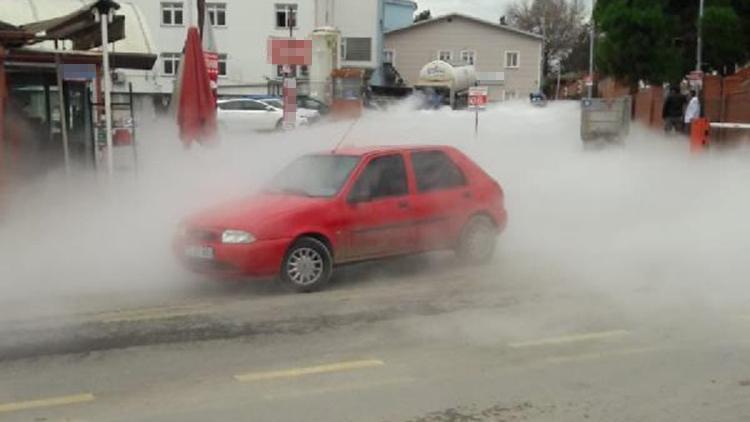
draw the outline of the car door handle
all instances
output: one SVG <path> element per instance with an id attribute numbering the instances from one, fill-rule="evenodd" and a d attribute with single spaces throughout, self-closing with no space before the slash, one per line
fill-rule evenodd
<path id="1" fill-rule="evenodd" d="M 404 209 L 408 208 L 409 206 L 409 202 L 404 200 L 405 201 L 399 201 L 397 204 L 399 208 Z"/>
<path id="2" fill-rule="evenodd" d="M 473 195 L 472 194 L 472 193 L 467 191 L 462 194 L 462 197 L 466 199 L 471 199 Z"/>

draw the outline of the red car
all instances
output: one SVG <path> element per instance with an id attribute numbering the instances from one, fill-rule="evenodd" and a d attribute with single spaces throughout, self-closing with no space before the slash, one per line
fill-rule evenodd
<path id="1" fill-rule="evenodd" d="M 276 276 L 297 290 L 306 292 L 319 289 L 330 279 L 334 265 L 439 250 L 455 250 L 462 259 L 475 263 L 487 262 L 493 255 L 497 235 L 505 228 L 507 216 L 502 188 L 477 165 L 456 149 L 442 146 L 343 148 L 334 152 L 302 156 L 287 167 L 261 192 L 253 196 L 206 211 L 187 219 L 182 225 L 174 243 L 175 252 L 183 263 L 192 270 L 212 275 L 265 277 Z"/>

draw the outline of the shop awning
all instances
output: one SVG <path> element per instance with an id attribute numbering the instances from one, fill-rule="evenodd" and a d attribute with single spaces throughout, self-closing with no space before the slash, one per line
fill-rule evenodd
<path id="1" fill-rule="evenodd" d="M 59 55 L 60 59 L 62 63 L 94 64 L 100 64 L 102 59 L 101 53 L 96 51 L 52 50 L 44 50 L 28 48 L 9 49 L 6 58 L 6 65 L 23 64 L 33 63 L 40 64 L 55 64 L 55 55 Z M 157 55 L 151 54 L 110 52 L 110 66 L 114 68 L 144 70 L 148 70 L 152 69 L 157 59 Z"/>
<path id="2" fill-rule="evenodd" d="M 35 22 L 20 26 L 20 28 L 35 35 L 39 41 L 48 40 L 70 40 L 74 50 L 89 50 L 101 46 L 101 33 L 100 24 L 96 22 L 92 10 L 100 2 L 106 2 L 111 0 L 100 0 L 66 15 L 46 20 Z M 125 38 L 125 16 L 117 15 L 109 26 L 109 42 L 115 42 Z M 121 7 L 117 3 L 111 2 L 117 10 Z"/>

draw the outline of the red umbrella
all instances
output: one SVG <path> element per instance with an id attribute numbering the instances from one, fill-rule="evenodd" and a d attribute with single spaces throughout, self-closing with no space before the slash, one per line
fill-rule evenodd
<path id="1" fill-rule="evenodd" d="M 216 102 L 211 89 L 209 76 L 202 49 L 199 33 L 195 26 L 188 29 L 188 35 L 185 46 L 182 67 L 182 77 L 180 82 L 179 107 L 177 115 L 177 119 L 180 131 L 180 137 L 185 146 L 189 147 L 193 141 L 203 142 L 209 142 L 215 139 L 217 127 L 216 116 Z"/>

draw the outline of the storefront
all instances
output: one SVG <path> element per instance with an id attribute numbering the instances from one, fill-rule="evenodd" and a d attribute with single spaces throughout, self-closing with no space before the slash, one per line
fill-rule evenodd
<path id="1" fill-rule="evenodd" d="M 102 53 L 95 49 L 101 45 L 99 27 L 92 10 L 99 3 L 108 0 L 100 0 L 87 7 L 57 18 L 19 26 L 0 22 L 0 180 L 0 189 L 11 178 L 29 178 L 63 166 L 67 169 L 92 167 L 96 161 L 96 128 L 104 111 L 101 105 Z M 157 56 L 152 54 L 118 52 L 109 54 L 111 68 L 148 70 L 152 68 Z M 110 40 L 114 42 L 125 38 L 124 16 L 118 16 L 109 24 Z"/>

